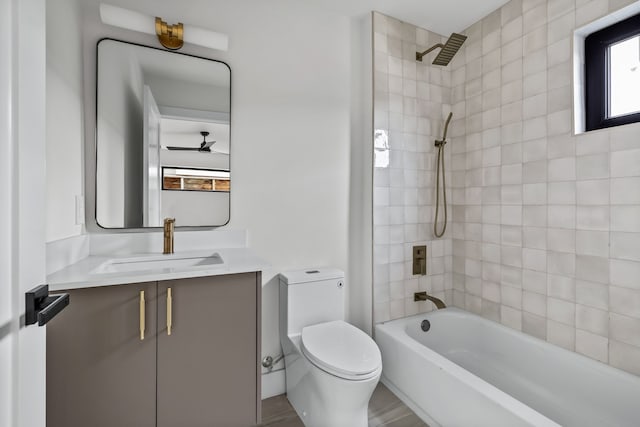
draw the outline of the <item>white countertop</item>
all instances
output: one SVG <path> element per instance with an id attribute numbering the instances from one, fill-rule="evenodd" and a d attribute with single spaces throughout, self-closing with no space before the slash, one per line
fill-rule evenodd
<path id="1" fill-rule="evenodd" d="M 269 263 L 255 255 L 252 251 L 246 248 L 218 249 L 178 252 L 171 255 L 163 255 L 156 253 L 143 253 L 131 255 L 98 256 L 92 255 L 47 276 L 50 291 L 56 291 L 143 282 L 234 274 L 261 271 L 269 267 Z M 133 261 L 140 259 L 156 258 L 160 257 L 168 260 L 177 258 L 210 256 L 215 253 L 219 254 L 223 261 L 223 264 L 172 268 L 160 268 L 112 273 L 97 273 L 101 266 L 112 261 L 122 260 Z"/>

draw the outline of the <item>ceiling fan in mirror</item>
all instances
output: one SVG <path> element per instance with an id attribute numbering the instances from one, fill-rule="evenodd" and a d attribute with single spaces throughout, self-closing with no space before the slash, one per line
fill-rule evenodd
<path id="1" fill-rule="evenodd" d="M 199 147 L 191 147 L 173 146 L 169 146 L 165 147 L 169 150 L 182 151 L 195 151 L 209 153 L 224 154 L 226 155 L 227 153 L 211 150 L 211 148 L 217 141 L 208 141 L 206 140 L 210 133 L 207 131 L 201 131 L 200 134 L 203 138 L 203 141 L 201 142 Z"/>

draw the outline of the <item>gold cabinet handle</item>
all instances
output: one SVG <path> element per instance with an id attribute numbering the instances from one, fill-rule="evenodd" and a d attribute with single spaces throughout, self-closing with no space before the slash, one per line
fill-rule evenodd
<path id="1" fill-rule="evenodd" d="M 167 292 L 167 334 L 171 336 L 172 326 L 172 289 L 168 287 Z"/>
<path id="2" fill-rule="evenodd" d="M 140 332 L 140 340 L 144 340 L 145 334 L 145 293 L 144 291 L 140 291 L 140 300 L 139 307 L 140 318 L 139 322 Z"/>

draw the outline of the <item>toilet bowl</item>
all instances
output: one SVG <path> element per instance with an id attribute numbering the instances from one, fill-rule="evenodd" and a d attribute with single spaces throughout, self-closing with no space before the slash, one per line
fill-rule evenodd
<path id="1" fill-rule="evenodd" d="M 306 427 L 366 427 L 368 423 L 367 410 L 369 400 L 380 378 L 382 367 L 380 351 L 374 341 L 365 333 L 344 321 L 344 275 L 341 271 L 332 269 L 315 269 L 282 273 L 280 278 L 281 326 L 281 341 L 285 357 L 287 397 Z"/>

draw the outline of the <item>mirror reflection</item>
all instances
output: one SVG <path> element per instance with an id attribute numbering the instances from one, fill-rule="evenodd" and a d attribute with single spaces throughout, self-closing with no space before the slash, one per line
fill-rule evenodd
<path id="1" fill-rule="evenodd" d="M 230 178 L 230 68 L 221 62 L 108 39 L 98 42 L 96 165 L 96 221 L 103 228 L 127 228 L 160 227 L 166 217 L 176 218 L 176 226 L 217 226 L 226 224 L 229 220 Z"/>

